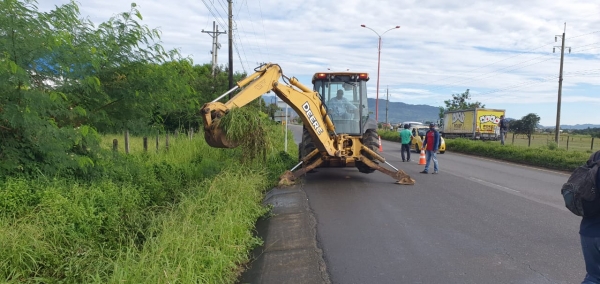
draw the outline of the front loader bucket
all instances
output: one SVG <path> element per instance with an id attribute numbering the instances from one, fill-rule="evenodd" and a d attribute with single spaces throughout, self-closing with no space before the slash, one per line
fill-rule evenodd
<path id="1" fill-rule="evenodd" d="M 227 140 L 225 132 L 219 127 L 216 125 L 219 124 L 213 121 L 212 125 L 208 129 L 204 128 L 204 136 L 206 141 L 209 146 L 217 148 L 235 148 L 240 144 Z"/>

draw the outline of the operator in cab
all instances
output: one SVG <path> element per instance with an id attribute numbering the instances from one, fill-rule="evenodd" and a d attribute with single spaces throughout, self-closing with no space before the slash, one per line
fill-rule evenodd
<path id="1" fill-rule="evenodd" d="M 353 119 L 352 114 L 356 112 L 358 108 L 348 101 L 344 96 L 344 92 L 342 89 L 338 89 L 335 97 L 329 100 L 327 104 L 329 111 L 333 119 Z"/>

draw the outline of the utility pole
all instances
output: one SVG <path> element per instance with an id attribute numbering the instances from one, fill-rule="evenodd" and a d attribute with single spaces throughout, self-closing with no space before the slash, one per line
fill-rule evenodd
<path id="1" fill-rule="evenodd" d="M 387 93 L 386 98 L 386 125 L 390 124 L 389 123 L 388 118 L 388 112 L 389 96 L 389 86 L 386 86 L 386 95 Z"/>
<path id="2" fill-rule="evenodd" d="M 215 76 L 217 67 L 218 66 L 217 59 L 217 49 L 220 49 L 220 45 L 218 42 L 218 38 L 219 34 L 226 34 L 226 32 L 219 32 L 218 29 L 218 24 L 217 26 L 214 20 L 213 22 L 213 31 L 211 32 L 202 30 L 202 33 L 206 33 L 213 38 L 212 51 L 211 50 L 212 58 L 212 76 Z"/>
<path id="3" fill-rule="evenodd" d="M 562 84 L 563 78 L 563 68 L 564 56 L 565 44 L 566 22 L 564 25 L 564 31 L 562 35 L 555 35 L 555 42 L 557 41 L 557 37 L 561 37 L 562 41 L 561 47 L 561 56 L 560 63 L 559 80 L 558 95 L 557 108 L 556 124 L 555 133 L 555 142 L 558 146 L 559 142 L 560 121 L 561 103 Z M 555 48 L 559 46 L 553 46 L 553 53 L 555 52 Z M 569 46 L 569 54 L 571 50 Z"/>
<path id="4" fill-rule="evenodd" d="M 232 0 L 228 0 L 228 10 L 229 32 L 228 37 L 229 59 L 229 89 L 231 90 L 233 87 L 233 45 L 233 39 L 232 16 L 233 18 L 232 11 Z M 229 99 L 231 99 L 231 92 L 229 95 Z"/>

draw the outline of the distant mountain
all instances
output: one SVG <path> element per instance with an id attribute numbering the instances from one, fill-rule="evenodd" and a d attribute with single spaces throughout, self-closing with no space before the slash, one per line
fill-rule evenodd
<path id="1" fill-rule="evenodd" d="M 423 122 L 428 121 L 438 121 L 439 117 L 439 108 L 434 106 L 426 105 L 413 105 L 400 102 L 388 102 L 388 121 L 393 124 L 408 121 L 419 121 Z M 561 125 L 561 129 L 565 130 L 574 129 L 578 130 L 590 128 L 600 128 L 600 124 L 577 124 L 575 125 Z M 379 99 L 379 122 L 386 122 L 386 100 L 382 99 Z M 372 112 L 372 116 L 374 119 L 376 110 L 375 103 L 376 100 L 372 98 L 368 98 L 369 111 Z M 266 104 L 269 104 L 275 101 L 275 96 L 263 95 L 262 97 Z M 554 128 L 554 126 L 548 126 L 538 125 L 538 128 Z M 510 121 L 515 119 L 513 118 L 507 118 Z"/>
<path id="2" fill-rule="evenodd" d="M 439 109 L 440 108 L 428 105 L 413 105 L 400 102 L 392 102 L 390 101 L 387 106 L 388 121 L 393 124 L 408 121 L 437 121 L 439 118 Z M 386 100 L 381 99 L 379 100 L 378 119 L 381 123 L 386 121 Z M 375 104 L 376 100 L 371 98 L 368 98 L 369 111 L 372 113 L 372 117 L 375 118 L 376 108 Z M 269 104 L 275 101 L 275 96 L 262 95 L 265 104 Z"/>
<path id="3" fill-rule="evenodd" d="M 428 121 L 439 121 L 439 108 L 434 106 L 419 104 L 421 105 L 413 105 L 400 102 L 390 102 L 387 105 L 387 111 L 388 121 L 393 124 L 400 123 L 406 121 L 419 121 L 423 122 Z M 379 99 L 378 114 L 378 119 L 381 123 L 386 121 L 386 100 Z M 375 99 L 369 98 L 368 100 L 369 110 L 373 115 L 374 118 L 376 108 Z"/>
<path id="4" fill-rule="evenodd" d="M 600 125 L 596 124 L 577 124 L 575 125 L 561 125 L 561 129 L 564 130 L 581 130 L 591 128 L 600 128 Z M 556 127 L 554 126 L 548 126 L 538 125 L 538 128 L 554 129 Z"/>
<path id="5" fill-rule="evenodd" d="M 568 129 L 576 129 L 578 130 L 590 128 L 600 128 L 600 125 L 596 124 L 577 124 L 575 125 L 561 125 L 561 129 L 565 130 Z M 552 128 L 554 128 L 554 126 L 549 127 Z"/>

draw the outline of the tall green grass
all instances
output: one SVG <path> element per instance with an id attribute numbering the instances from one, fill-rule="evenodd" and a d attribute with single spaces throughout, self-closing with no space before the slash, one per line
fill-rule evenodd
<path id="1" fill-rule="evenodd" d="M 198 184 L 181 203 L 170 209 L 168 213 L 153 220 L 150 230 L 156 233 L 154 237 L 146 242 L 141 250 L 133 249 L 126 251 L 115 264 L 115 270 L 110 279 L 109 283 L 120 283 L 124 281 L 128 283 L 233 283 L 241 271 L 239 265 L 248 261 L 248 249 L 262 242 L 251 235 L 255 220 L 268 210 L 260 205 L 263 196 L 258 189 L 266 186 L 264 173 L 239 168 L 227 170 L 218 175 L 215 179 Z"/>
<path id="2" fill-rule="evenodd" d="M 520 163 L 530 165 L 566 171 L 571 171 L 586 162 L 592 151 L 567 151 L 564 149 L 552 148 L 545 146 L 534 148 L 520 146 L 506 145 L 502 145 L 494 143 L 464 139 L 445 139 L 447 149 L 450 151 L 482 156 Z"/>
<path id="3" fill-rule="evenodd" d="M 283 137 L 279 127 L 265 123 L 266 133 L 272 142 L 265 152 L 265 160 L 258 159 L 241 162 L 245 149 L 217 149 L 208 147 L 200 134 L 191 140 L 184 136 L 170 138 L 170 148 L 145 152 L 137 148 L 128 155 L 106 151 L 90 173 L 90 177 L 57 178 L 40 175 L 37 179 L 10 177 L 0 182 L 0 282 L 17 283 L 233 283 L 247 259 L 249 251 L 261 241 L 252 236 L 253 224 L 266 210 L 261 204 L 263 193 L 277 183 L 276 177 L 295 163 L 296 147 L 290 147 L 290 153 L 283 153 Z M 112 137 L 105 137 L 105 147 L 112 147 Z M 132 145 L 141 141 L 141 137 L 132 137 Z"/>

